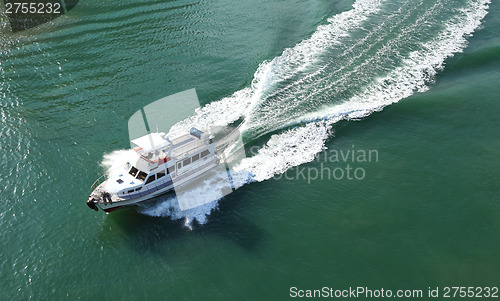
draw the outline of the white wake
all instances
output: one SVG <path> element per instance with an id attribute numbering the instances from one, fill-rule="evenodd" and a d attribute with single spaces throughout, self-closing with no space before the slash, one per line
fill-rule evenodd
<path id="1" fill-rule="evenodd" d="M 284 172 L 292 167 L 312 161 L 318 153 L 325 149 L 325 141 L 329 138 L 331 125 L 343 119 L 361 118 L 419 92 L 425 92 L 439 70 L 443 68 L 447 58 L 462 51 L 467 45 L 467 39 L 480 25 L 482 20 L 486 15 L 491 0 L 470 0 L 450 18 L 442 28 L 415 50 L 411 51 L 391 70 L 380 76 L 373 78 L 353 95 L 339 103 L 328 105 L 291 119 L 284 123 L 266 124 L 268 128 L 276 132 L 258 152 L 252 156 L 244 159 L 235 166 L 233 172 L 250 172 L 252 176 L 251 181 L 262 181 Z M 207 128 L 211 126 L 225 126 L 244 116 L 245 121 L 240 128 L 251 133 L 254 126 L 260 122 L 272 122 L 272 118 L 259 120 L 262 110 L 269 110 L 269 95 L 287 92 L 286 99 L 302 96 L 301 85 L 324 69 L 321 65 L 321 55 L 350 35 L 352 31 L 363 27 L 371 16 L 376 16 L 383 8 L 387 1 L 375 0 L 357 0 L 352 9 L 330 18 L 327 24 L 319 26 L 314 34 L 294 47 L 285 50 L 282 55 L 260 65 L 254 76 L 251 86 L 236 92 L 230 96 L 200 108 L 195 114 L 186 120 L 175 125 L 171 130 L 170 134 L 183 133 L 190 127 Z M 174 219 L 183 218 L 190 222 L 195 219 L 201 223 L 205 223 L 209 213 L 218 206 L 217 181 L 206 183 L 192 192 L 194 198 L 213 197 L 214 201 L 196 208 L 185 211 L 180 210 L 175 198 L 170 198 L 158 204 L 143 209 L 141 213 L 153 216 L 168 216 Z M 383 47 L 371 58 L 366 59 L 362 66 L 369 66 L 376 57 L 382 57 L 389 47 L 392 51 L 410 35 L 412 30 L 420 30 L 416 25 L 401 34 L 401 41 L 390 43 Z M 328 85 L 339 84 L 343 77 L 339 77 L 336 83 L 333 79 L 323 78 L 318 81 L 319 88 L 305 98 L 312 98 L 329 89 Z M 426 17 L 431 14 L 439 15 L 439 9 L 447 5 L 436 2 L 432 9 L 418 18 L 419 26 L 425 26 Z M 284 109 L 279 101 L 276 108 L 271 106 L 271 110 L 294 109 L 294 103 L 289 101 Z M 300 78 L 289 85 L 279 85 L 294 78 Z M 359 66 L 354 68 L 350 75 L 360 70 Z M 104 159 L 110 165 L 112 155 Z M 369 36 L 375 36 L 377 32 L 369 32 Z M 387 26 L 382 22 L 380 28 Z M 406 3 L 411 7 L 412 1 Z M 266 106 L 261 105 L 267 100 Z"/>

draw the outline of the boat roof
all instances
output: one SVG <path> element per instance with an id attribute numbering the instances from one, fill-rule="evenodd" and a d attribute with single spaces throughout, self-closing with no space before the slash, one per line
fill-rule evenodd
<path id="1" fill-rule="evenodd" d="M 171 156 L 175 158 L 181 158 L 186 156 L 189 154 L 200 151 L 207 148 L 209 142 L 207 134 L 203 134 L 200 139 L 189 134 L 184 135 L 176 138 L 171 141 L 173 141 L 173 145 L 172 149 Z"/>
<path id="2" fill-rule="evenodd" d="M 165 134 L 166 133 L 161 132 L 159 133 L 151 133 L 131 141 L 134 144 L 143 149 L 143 151 L 148 153 L 154 150 L 165 147 L 169 145 L 169 143 L 165 138 L 164 140 Z"/>
<path id="3" fill-rule="evenodd" d="M 160 159 L 165 158 L 168 153 L 174 159 L 180 159 L 192 153 L 201 151 L 207 148 L 209 143 L 209 135 L 199 130 L 192 128 L 188 134 L 185 134 L 170 140 L 163 132 L 155 133 L 151 133 L 130 141 L 139 147 L 135 151 L 144 159 L 150 162 L 155 162 Z"/>

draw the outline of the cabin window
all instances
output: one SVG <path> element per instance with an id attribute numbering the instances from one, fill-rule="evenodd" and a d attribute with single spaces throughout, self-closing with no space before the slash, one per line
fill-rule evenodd
<path id="1" fill-rule="evenodd" d="M 177 162 L 177 170 L 181 170 L 180 169 L 182 166 L 182 162 Z"/>
<path id="2" fill-rule="evenodd" d="M 188 159 L 183 160 L 183 166 L 185 166 L 191 163 L 191 158 L 186 158 Z"/>
<path id="3" fill-rule="evenodd" d="M 157 179 L 159 179 L 164 176 L 165 176 L 165 171 L 161 171 L 156 174 Z"/>
<path id="4" fill-rule="evenodd" d="M 201 153 L 201 157 L 205 157 L 209 155 L 210 153 L 210 151 L 209 150 L 205 150 Z"/>
<path id="5" fill-rule="evenodd" d="M 193 156 L 192 157 L 192 162 L 194 162 L 198 160 L 200 158 L 200 154 L 199 153 Z"/>
<path id="6" fill-rule="evenodd" d="M 144 181 L 146 179 L 147 175 L 145 172 L 141 171 L 140 170 L 138 176 L 137 174 L 137 179 Z"/>
<path id="7" fill-rule="evenodd" d="M 134 189 L 130 190 L 128 190 L 127 193 L 131 193 L 134 192 Z"/>
<path id="8" fill-rule="evenodd" d="M 138 170 L 137 168 L 133 167 L 132 167 L 129 172 L 129 174 L 133 176 L 134 177 L 136 177 Z"/>
<path id="9" fill-rule="evenodd" d="M 169 173 L 170 174 L 175 172 L 175 166 L 172 166 L 167 169 L 167 173 Z"/>
<path id="10" fill-rule="evenodd" d="M 153 174 L 149 176 L 145 184 L 149 184 L 150 183 L 156 179 L 156 176 L 157 175 Z"/>
<path id="11" fill-rule="evenodd" d="M 134 190 L 137 191 L 138 191 L 142 189 L 142 187 L 139 187 Z"/>

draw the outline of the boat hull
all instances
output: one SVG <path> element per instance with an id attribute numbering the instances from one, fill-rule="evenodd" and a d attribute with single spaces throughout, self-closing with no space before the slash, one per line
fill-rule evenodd
<path id="1" fill-rule="evenodd" d="M 185 175 L 179 175 L 171 180 L 169 185 L 150 193 L 134 198 L 126 198 L 128 199 L 121 198 L 115 195 L 109 197 L 114 201 L 100 201 L 95 203 L 96 206 L 105 212 L 108 213 L 118 210 L 122 208 L 133 206 L 161 195 L 165 194 L 169 192 L 175 191 L 174 187 L 179 187 L 191 182 L 195 180 L 209 171 L 215 168 L 218 164 L 216 160 L 212 160 L 196 171 L 196 173 Z"/>

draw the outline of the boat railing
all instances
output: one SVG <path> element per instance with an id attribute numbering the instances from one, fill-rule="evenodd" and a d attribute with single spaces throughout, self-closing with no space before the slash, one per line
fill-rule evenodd
<path id="1" fill-rule="evenodd" d="M 106 175 L 104 174 L 102 175 L 96 180 L 94 182 L 91 186 L 91 190 L 94 191 L 98 186 L 104 182 L 105 178 Z"/>
<path id="2" fill-rule="evenodd" d="M 186 156 L 187 154 L 191 153 L 196 152 L 202 149 L 207 148 L 210 142 L 207 135 L 203 135 L 201 139 L 196 139 L 192 140 L 187 143 L 183 144 L 182 142 L 179 143 L 174 145 L 172 149 L 172 156 L 178 158 L 182 158 Z M 189 135 L 187 135 L 189 139 L 194 139 Z"/>

